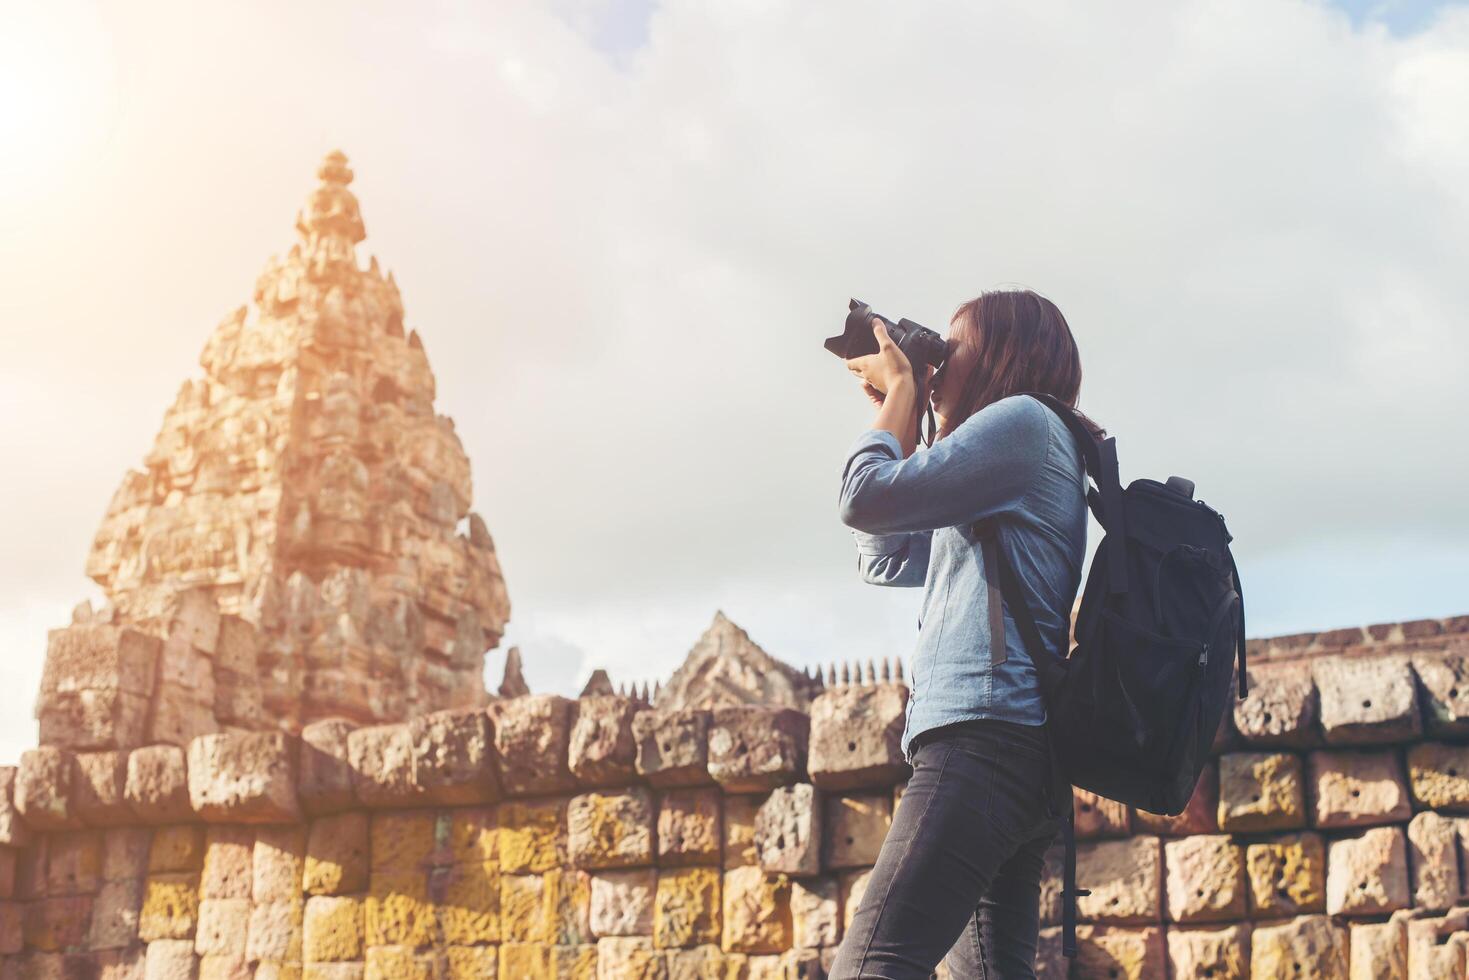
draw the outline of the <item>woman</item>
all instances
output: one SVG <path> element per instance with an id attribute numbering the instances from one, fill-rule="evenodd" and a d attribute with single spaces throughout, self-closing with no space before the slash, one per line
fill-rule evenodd
<path id="1" fill-rule="evenodd" d="M 942 957 L 956 978 L 1034 977 L 1043 858 L 1070 797 L 1053 789 L 1041 685 L 1007 608 L 1002 637 L 991 638 L 992 602 L 999 603 L 994 563 L 983 560 L 987 549 L 1004 548 L 1047 647 L 1064 654 L 1085 551 L 1086 517 L 1084 470 L 1078 445 L 1060 418 L 1024 391 L 1044 392 L 1075 406 L 1082 379 L 1078 352 L 1066 321 L 1054 304 L 1030 291 L 988 292 L 959 308 L 951 322 L 948 358 L 930 383 L 939 436 L 930 448 L 915 454 L 920 393 L 908 360 L 875 319 L 879 352 L 847 362 L 879 409 L 873 427 L 853 445 L 842 476 L 841 517 L 854 531 L 863 579 L 873 584 L 924 588 L 902 748 L 914 770 L 857 911 L 836 956 L 832 978 L 928 978 Z"/>

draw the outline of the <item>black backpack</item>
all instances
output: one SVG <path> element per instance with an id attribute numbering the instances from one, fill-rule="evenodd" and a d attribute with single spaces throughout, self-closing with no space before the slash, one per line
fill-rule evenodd
<path id="1" fill-rule="evenodd" d="M 1241 586 L 1223 516 L 1193 497 L 1194 483 L 1176 476 L 1163 483 L 1140 478 L 1123 490 L 1119 481 L 1115 438 L 1098 441 L 1072 409 L 1050 395 L 1029 393 L 1057 414 L 1075 436 L 1095 487 L 1087 489 L 1087 503 L 1106 533 L 1095 552 L 1075 624 L 1075 645 L 1067 658 L 1045 646 L 1002 547 L 992 547 L 1002 595 L 1040 677 L 1048 713 L 1047 727 L 1058 775 L 1074 786 L 1155 814 L 1179 815 L 1189 802 L 1230 699 L 1233 661 L 1238 660 L 1238 697 L 1246 697 L 1244 608 Z M 1065 951 L 1074 955 L 1074 896 L 1084 894 L 1074 883 L 1074 836 L 1066 813 Z M 1000 534 L 999 525 L 990 523 L 989 534 Z"/>

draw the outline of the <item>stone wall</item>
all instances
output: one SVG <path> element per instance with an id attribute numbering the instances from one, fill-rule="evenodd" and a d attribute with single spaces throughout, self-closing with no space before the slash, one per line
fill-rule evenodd
<path id="1" fill-rule="evenodd" d="M 323 719 L 301 732 L 209 733 L 188 743 L 92 753 L 45 745 L 0 772 L 0 977 L 359 977 L 820 977 L 862 891 L 908 774 L 897 750 L 906 688 L 882 682 L 827 687 L 803 710 L 757 705 L 671 710 L 623 696 L 529 695 L 376 727 Z M 1077 802 L 1082 921 L 1073 977 L 1464 977 L 1469 928 L 1462 854 L 1469 828 L 1469 734 L 1469 619 L 1397 627 L 1392 635 L 1283 658 L 1258 643 L 1251 692 L 1219 735 L 1217 756 L 1185 814 L 1165 820 L 1080 793 Z M 1041 976 L 1067 975 L 1059 950 L 1059 848 L 1053 848 L 1042 895 Z"/>

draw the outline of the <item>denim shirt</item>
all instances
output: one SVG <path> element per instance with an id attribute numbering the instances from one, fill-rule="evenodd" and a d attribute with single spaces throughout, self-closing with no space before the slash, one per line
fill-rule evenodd
<path id="1" fill-rule="evenodd" d="M 988 589 L 982 547 L 970 525 L 983 518 L 997 517 L 1001 542 L 1047 647 L 1064 655 L 1085 552 L 1087 526 L 1083 462 L 1074 437 L 1058 417 L 1033 397 L 1018 395 L 988 405 L 934 445 L 904 460 L 897 438 L 882 429 L 865 432 L 851 448 L 842 476 L 840 518 L 854 530 L 862 579 L 876 585 L 923 588 L 917 645 L 910 667 L 910 691 L 902 748 L 911 761 L 910 740 L 925 731 L 962 720 L 995 719 L 1028 725 L 1044 724 L 1045 712 L 1037 673 L 1006 607 L 1003 663 L 992 664 Z"/>

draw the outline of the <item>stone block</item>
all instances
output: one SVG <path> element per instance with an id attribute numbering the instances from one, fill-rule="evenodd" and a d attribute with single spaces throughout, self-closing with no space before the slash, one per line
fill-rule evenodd
<path id="1" fill-rule="evenodd" d="M 1409 747 L 1407 751 L 1408 774 L 1413 797 L 1421 807 L 1454 812 L 1469 812 L 1469 746 L 1427 742 Z"/>
<path id="2" fill-rule="evenodd" d="M 908 692 L 904 684 L 883 684 L 837 687 L 825 691 L 813 700 L 810 710 L 809 770 L 811 782 L 822 789 L 834 791 L 864 788 L 886 788 L 905 777 L 910 770 L 900 747 Z"/>
<path id="3" fill-rule="evenodd" d="M 282 731 L 252 733 L 224 733 L 197 738 L 190 744 L 188 754 L 188 782 L 190 802 L 201 818 L 209 822 L 254 823 L 290 823 L 300 820 L 300 810 L 296 795 L 298 740 Z"/>
<path id="4" fill-rule="evenodd" d="M 1078 925 L 1077 930 L 1077 955 L 1073 963 L 1073 973 L 1081 978 L 1103 977 L 1114 980 L 1152 980 L 1166 976 L 1168 957 L 1162 928 L 1155 927 L 1131 928 L 1114 926 Z"/>
<path id="5" fill-rule="evenodd" d="M 658 863 L 662 866 L 719 865 L 721 858 L 721 795 L 717 788 L 681 788 L 664 790 L 658 793 L 657 832 Z"/>
<path id="6" fill-rule="evenodd" d="M 15 850 L 0 848 L 0 900 L 7 900 L 15 897 L 17 857 Z"/>
<path id="7" fill-rule="evenodd" d="M 65 829 L 81 826 L 72 797 L 76 777 L 74 756 L 70 751 L 52 746 L 44 746 L 22 752 L 13 790 L 14 804 L 29 829 L 39 831 Z"/>
<path id="8" fill-rule="evenodd" d="M 302 729 L 299 749 L 298 798 L 302 809 L 309 815 L 324 815 L 350 808 L 355 804 L 349 749 L 349 737 L 355 726 L 344 719 L 333 718 L 310 723 Z"/>
<path id="9" fill-rule="evenodd" d="M 1243 848 L 1226 835 L 1199 835 L 1168 841 L 1164 844 L 1165 884 L 1168 918 L 1171 922 L 1186 923 L 1225 921 L 1246 917 L 1245 853 Z"/>
<path id="10" fill-rule="evenodd" d="M 405 945 L 414 948 L 432 945 L 436 935 L 435 909 L 428 895 L 428 871 L 380 871 L 374 870 L 371 875 L 369 888 L 363 903 L 366 942 L 368 946 Z"/>
<path id="11" fill-rule="evenodd" d="M 550 942 L 554 945 L 578 945 L 589 942 L 592 938 L 589 926 L 590 892 L 590 873 L 575 869 L 557 869 L 544 874 Z"/>
<path id="12" fill-rule="evenodd" d="M 843 931 L 849 929 L 852 921 L 865 895 L 866 889 L 871 877 L 871 868 L 860 871 L 848 872 L 837 875 L 839 890 Z"/>
<path id="13" fill-rule="evenodd" d="M 1408 825 L 1407 835 L 1412 891 L 1412 904 L 1415 908 L 1438 911 L 1446 910 L 1457 902 L 1461 894 L 1459 865 L 1457 824 L 1454 819 L 1429 811 L 1417 813 Z"/>
<path id="14" fill-rule="evenodd" d="M 62 896 L 95 893 L 101 884 L 102 846 L 101 834 L 95 831 L 79 831 L 57 832 L 48 838 L 46 853 L 45 894 L 49 896 Z"/>
<path id="15" fill-rule="evenodd" d="M 500 767 L 502 789 L 509 796 L 532 796 L 568 791 L 575 787 L 575 780 L 568 767 L 569 738 L 574 719 L 576 704 L 568 699 L 553 695 L 527 695 L 493 702 L 488 709 L 494 726 L 496 752 Z"/>
<path id="16" fill-rule="evenodd" d="M 149 845 L 146 869 L 148 873 L 165 872 L 201 872 L 206 854 L 206 838 L 203 828 L 197 825 L 179 824 L 159 828 L 153 834 Z"/>
<path id="17" fill-rule="evenodd" d="M 715 945 L 706 945 L 688 949 L 667 951 L 666 980 L 750 980 L 748 961 L 750 957 L 740 953 L 727 953 Z M 793 977 L 818 977 L 822 974 L 792 974 Z"/>
<path id="18" fill-rule="evenodd" d="M 568 859 L 567 826 L 567 797 L 529 800 L 511 800 L 500 803 L 496 811 L 499 829 L 499 854 L 501 872 L 509 874 L 523 874 L 544 872 L 565 864 Z"/>
<path id="19" fill-rule="evenodd" d="M 1146 923 L 1160 921 L 1162 881 L 1162 851 L 1160 839 L 1155 837 L 1135 837 L 1130 839 L 1087 842 L 1077 845 L 1077 880 L 1079 887 L 1089 889 L 1092 894 L 1078 898 L 1079 916 L 1090 921 L 1119 923 Z"/>
<path id="20" fill-rule="evenodd" d="M 841 870 L 874 865 L 892 820 L 891 797 L 887 794 L 867 794 L 863 795 L 830 795 L 824 801 L 825 818 L 821 837 L 822 865 L 826 870 Z"/>
<path id="21" fill-rule="evenodd" d="M 198 959 L 193 950 L 193 944 L 190 940 L 168 939 L 148 942 L 144 971 L 145 980 L 198 980 Z"/>
<path id="22" fill-rule="evenodd" d="M 1349 941 L 1345 927 L 1335 925 L 1327 916 L 1309 915 L 1276 925 L 1256 925 L 1251 936 L 1251 977 L 1257 980 L 1337 980 L 1347 976 Z"/>
<path id="23" fill-rule="evenodd" d="M 781 872 L 793 875 L 815 875 L 821 871 L 821 846 L 824 815 L 822 794 L 810 783 L 798 783 L 773 790 L 756 813 L 755 843 L 761 868 L 768 872 Z"/>
<path id="24" fill-rule="evenodd" d="M 117 690 L 75 690 L 41 695 L 38 700 L 39 735 L 42 744 L 60 746 L 79 751 L 128 750 L 147 741 L 147 720 L 149 701 L 148 697 Z"/>
<path id="25" fill-rule="evenodd" d="M 191 689 L 169 684 L 160 684 L 158 691 L 152 701 L 145 741 L 186 747 L 194 738 L 219 731 L 219 725 L 213 711 L 213 692 L 209 692 L 208 700 L 200 700 Z"/>
<path id="26" fill-rule="evenodd" d="M 408 724 L 412 748 L 413 781 L 427 803 L 454 805 L 493 803 L 500 795 L 499 779 L 495 764 L 493 738 L 488 717 L 482 709 L 435 712 L 412 719 Z"/>
<path id="27" fill-rule="evenodd" d="M 691 947 L 719 941 L 721 936 L 720 899 L 721 871 L 713 867 L 667 868 L 659 871 L 656 889 L 653 936 L 655 945 L 661 948 Z"/>
<path id="28" fill-rule="evenodd" d="M 1389 921 L 1380 923 L 1366 923 L 1354 922 L 1350 924 L 1349 945 L 1350 980 L 1408 980 L 1407 943 L 1406 919 L 1396 912 Z"/>
<path id="29" fill-rule="evenodd" d="M 1073 789 L 1073 822 L 1077 840 L 1084 840 L 1112 837 L 1127 837 L 1130 831 L 1129 807 L 1085 790 Z"/>
<path id="30" fill-rule="evenodd" d="M 354 897 L 315 895 L 308 899 L 305 905 L 303 927 L 303 955 L 306 962 L 338 962 L 360 960 L 364 954 L 364 918 L 362 901 Z"/>
<path id="31" fill-rule="evenodd" d="M 667 958 L 662 951 L 654 947 L 650 937 L 607 937 L 597 941 L 598 968 L 597 980 L 668 980 Z"/>
<path id="32" fill-rule="evenodd" d="M 483 980 L 498 976 L 497 946 L 457 946 L 451 945 L 445 949 L 444 980 Z M 591 976 L 594 976 L 595 962 Z"/>
<path id="33" fill-rule="evenodd" d="M 145 882 L 143 899 L 139 915 L 138 937 L 144 941 L 163 939 L 192 939 L 197 925 L 200 901 L 198 889 L 199 876 L 197 872 L 170 872 L 149 875 Z"/>
<path id="34" fill-rule="evenodd" d="M 209 954 L 199 957 L 199 980 L 253 980 L 254 972 L 245 959 L 240 956 L 224 954 Z"/>
<path id="35" fill-rule="evenodd" d="M 652 935 L 654 903 L 657 886 L 657 872 L 652 869 L 605 870 L 593 874 L 591 880 L 589 927 L 594 937 Z"/>
<path id="36" fill-rule="evenodd" d="M 0 902 L 0 957 L 11 957 L 21 953 L 24 948 L 23 905 L 17 902 Z M 0 972 L 0 977 L 9 977 L 19 974 L 17 970 L 15 974 Z M 0 959 L 0 963 L 7 962 Z"/>
<path id="37" fill-rule="evenodd" d="M 446 944 L 468 946 L 481 943 L 499 942 L 500 937 L 500 872 L 496 862 L 480 862 L 469 864 L 457 864 L 431 872 L 430 892 L 436 907 L 440 932 Z"/>
<path id="38" fill-rule="evenodd" d="M 1371 829 L 1356 837 L 1332 841 L 1328 848 L 1326 910 L 1329 915 L 1368 916 L 1384 914 L 1410 906 L 1410 896 L 1405 837 L 1402 827 L 1381 827 Z"/>
<path id="39" fill-rule="evenodd" d="M 194 819 L 194 813 L 190 804 L 187 767 L 184 750 L 176 745 L 152 745 L 132 750 L 128 758 L 124 798 L 136 818 L 144 823 L 155 824 L 175 823 Z"/>
<path id="40" fill-rule="evenodd" d="M 25 904 L 22 919 L 22 928 L 26 945 L 35 949 L 54 953 L 81 946 L 85 941 L 94 900 L 92 896 L 73 895 L 40 898 Z"/>
<path id="41" fill-rule="evenodd" d="M 413 739 L 407 723 L 359 728 L 348 734 L 348 752 L 354 795 L 365 807 L 388 808 L 420 805 L 426 801 L 414 780 Z"/>
<path id="42" fill-rule="evenodd" d="M 1256 915 L 1263 918 L 1283 917 L 1325 911 L 1326 863 L 1325 847 L 1320 836 L 1314 833 L 1306 832 L 1277 837 L 1266 841 L 1249 844 L 1246 849 L 1246 862 L 1251 895 L 1251 906 Z"/>
<path id="43" fill-rule="evenodd" d="M 172 644 L 188 646 L 212 657 L 217 649 L 221 626 L 221 618 L 217 605 L 206 589 L 196 588 L 179 592 L 172 598 L 166 615 L 168 640 Z"/>
<path id="44" fill-rule="evenodd" d="M 1324 828 L 1336 828 L 1370 826 L 1405 821 L 1411 816 L 1412 810 L 1401 762 L 1396 752 L 1390 750 L 1371 752 L 1337 751 L 1314 751 L 1308 758 L 1314 826 Z"/>
<path id="45" fill-rule="evenodd" d="M 23 847 L 30 843 L 31 837 L 29 829 L 20 815 L 14 799 L 19 769 L 15 766 L 0 766 L 0 846 L 15 848 Z"/>
<path id="46" fill-rule="evenodd" d="M 270 827 L 258 828 L 252 860 L 252 898 L 257 903 L 283 901 L 298 902 L 301 894 L 306 840 L 305 829 L 300 827 Z"/>
<path id="47" fill-rule="evenodd" d="M 416 952 L 412 946 L 401 944 L 386 944 L 368 947 L 366 954 L 364 980 L 436 980 L 436 958 L 432 954 Z"/>
<path id="48" fill-rule="evenodd" d="M 41 696 L 86 691 L 120 691 L 145 699 L 153 694 L 155 670 L 162 641 L 134 629 L 99 623 L 77 625 L 49 631 L 47 649 L 40 690 Z M 128 746 L 97 746 L 103 748 Z"/>
<path id="49" fill-rule="evenodd" d="M 759 865 L 759 854 L 755 836 L 759 809 L 766 799 L 766 795 L 723 795 L 723 810 L 724 866 L 727 871 L 736 867 Z"/>
<path id="50" fill-rule="evenodd" d="M 1419 692 L 1427 723 L 1427 733 L 1436 737 L 1469 735 L 1469 654 L 1462 650 L 1416 651 L 1409 656 L 1419 683 Z"/>
<path id="51" fill-rule="evenodd" d="M 201 955 L 235 956 L 243 959 L 246 953 L 248 924 L 251 904 L 248 898 L 206 899 L 200 901 L 198 908 L 198 918 L 195 940 L 195 951 Z"/>
<path id="52" fill-rule="evenodd" d="M 1317 694 L 1309 662 L 1261 662 L 1249 666 L 1249 698 L 1233 700 L 1233 723 L 1242 740 L 1253 747 L 1305 748 L 1318 744 L 1321 739 L 1317 730 L 1318 704 Z"/>
<path id="53" fill-rule="evenodd" d="M 567 809 L 568 855 L 575 866 L 589 869 L 637 866 L 653 863 L 655 809 L 650 790 L 640 787 L 631 787 L 623 792 L 589 792 L 573 797 Z"/>
<path id="54" fill-rule="evenodd" d="M 835 947 L 840 941 L 842 934 L 842 923 L 840 911 L 840 888 L 837 879 L 831 876 L 793 878 L 791 891 L 792 937 L 794 946 L 809 948 Z"/>
<path id="55" fill-rule="evenodd" d="M 108 950 L 99 950 L 95 955 L 95 963 L 97 970 L 96 980 L 145 980 L 147 945 L 137 944 L 128 949 Z"/>
<path id="56" fill-rule="evenodd" d="M 580 698 L 577 704 L 576 717 L 569 739 L 569 768 L 579 784 L 589 787 L 618 786 L 632 781 L 636 772 L 637 743 L 632 728 L 633 719 L 643 705 L 633 698 L 611 695 L 597 695 Z"/>
<path id="57" fill-rule="evenodd" d="M 133 814 L 125 799 L 128 753 L 120 751 L 82 752 L 75 756 L 74 776 L 75 780 L 72 795 L 76 815 L 88 826 L 117 826 L 133 822 Z"/>
<path id="58" fill-rule="evenodd" d="M 712 715 L 709 711 L 697 709 L 658 711 L 649 709 L 637 712 L 633 717 L 632 728 L 636 748 L 635 771 L 655 787 L 704 786 L 712 781 L 708 771 L 708 733 Z"/>
<path id="59" fill-rule="evenodd" d="M 722 947 L 727 951 L 747 953 L 779 953 L 790 946 L 792 934 L 792 920 L 790 904 L 791 880 L 784 874 L 767 875 L 757 867 L 741 867 L 724 873 L 722 901 Z"/>
<path id="60" fill-rule="evenodd" d="M 1415 679 L 1405 655 L 1359 657 L 1339 656 L 1319 658 L 1312 662 L 1312 672 L 1319 693 L 1321 726 L 1327 743 L 1335 745 L 1375 744 L 1409 741 L 1421 735 L 1421 722 L 1417 702 Z"/>
<path id="61" fill-rule="evenodd" d="M 271 901 L 252 905 L 247 932 L 247 959 L 252 962 L 283 962 L 298 961 L 302 958 L 304 905 L 299 899 L 291 901 Z"/>
<path id="62" fill-rule="evenodd" d="M 1229 753 L 1219 758 L 1220 780 L 1218 822 L 1220 829 L 1226 832 L 1247 832 L 1296 829 L 1305 826 L 1304 782 L 1300 757 L 1287 753 Z"/>
<path id="63" fill-rule="evenodd" d="M 255 836 L 253 829 L 239 826 L 219 826 L 208 828 L 205 837 L 205 851 L 201 884 L 201 896 L 205 899 L 250 899 L 252 890 L 252 864 Z"/>
<path id="64" fill-rule="evenodd" d="M 1218 825 L 1219 779 L 1217 762 L 1209 761 L 1204 767 L 1189 802 L 1180 814 L 1172 816 L 1152 814 L 1142 810 L 1133 810 L 1131 817 L 1131 830 L 1135 833 L 1170 837 L 1217 833 L 1220 829 Z"/>
<path id="65" fill-rule="evenodd" d="M 729 793 L 756 793 L 801 780 L 805 773 L 809 718 L 806 714 L 792 709 L 776 709 L 757 706 L 738 706 L 714 709 L 709 734 L 709 774 Z"/>
<path id="66" fill-rule="evenodd" d="M 448 851 L 448 864 L 476 864 L 487 862 L 498 864 L 500 857 L 499 843 L 500 832 L 494 807 L 459 807 L 448 811 L 449 828 Z"/>
<path id="67" fill-rule="evenodd" d="M 378 871 L 412 872 L 425 871 L 434 865 L 437 848 L 437 818 L 432 810 L 403 810 L 372 813 L 370 820 L 369 843 L 370 867 L 374 877 Z"/>
<path id="68" fill-rule="evenodd" d="M 1435 980 L 1439 978 L 1460 978 L 1466 976 L 1466 953 L 1469 949 L 1469 910 L 1457 909 L 1443 916 L 1406 921 L 1408 976 L 1412 980 Z"/>
<path id="69" fill-rule="evenodd" d="M 123 880 L 103 882 L 93 905 L 87 944 L 91 950 L 124 949 L 138 942 L 139 917 L 144 891 L 144 878 L 131 878 Z"/>
<path id="70" fill-rule="evenodd" d="M 500 878 L 500 907 L 502 940 L 507 943 L 515 942 L 548 943 L 551 935 L 552 926 L 545 875 L 510 875 L 501 873 Z"/>
<path id="71" fill-rule="evenodd" d="M 260 633 L 251 623 L 235 615 L 220 616 L 220 626 L 214 660 L 216 669 L 228 670 L 244 676 L 255 676 L 258 671 L 259 649 L 261 641 Z"/>
<path id="72" fill-rule="evenodd" d="M 369 822 L 367 812 L 357 811 L 321 817 L 312 822 L 309 832 L 303 870 L 303 890 L 310 895 L 345 895 L 363 892 L 367 889 L 370 857 L 369 846 Z"/>
<path id="73" fill-rule="evenodd" d="M 102 876 L 104 881 L 114 881 L 141 877 L 148 872 L 152 833 L 149 829 L 138 827 L 110 828 L 103 831 L 103 859 Z"/>

